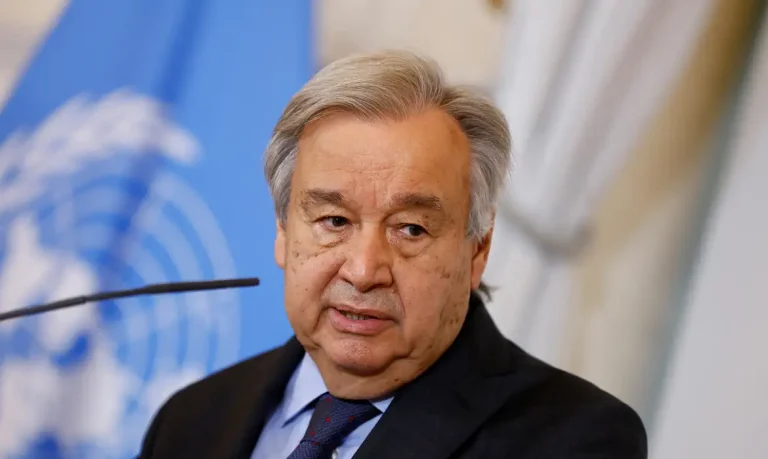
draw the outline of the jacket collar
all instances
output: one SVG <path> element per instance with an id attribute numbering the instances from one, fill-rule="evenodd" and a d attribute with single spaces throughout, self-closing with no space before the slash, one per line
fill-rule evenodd
<path id="1" fill-rule="evenodd" d="M 227 424 L 236 430 L 235 434 L 236 440 L 227 445 L 221 445 L 218 457 L 227 458 L 247 459 L 251 457 L 259 437 L 267 421 L 283 398 L 285 388 L 296 367 L 304 354 L 304 349 L 295 337 L 291 337 L 284 345 L 265 354 L 256 357 L 250 363 L 247 374 L 240 382 L 240 386 L 232 389 L 232 393 L 240 399 L 240 403 L 234 406 L 228 416 Z"/>
<path id="2" fill-rule="evenodd" d="M 391 405 L 356 454 L 354 459 L 415 458 L 448 458 L 485 421 L 500 409 L 516 388 L 513 382 L 516 356 L 520 354 L 518 349 L 500 334 L 479 297 L 473 294 L 465 323 L 457 338 L 442 357 L 422 375 L 401 389 Z"/>

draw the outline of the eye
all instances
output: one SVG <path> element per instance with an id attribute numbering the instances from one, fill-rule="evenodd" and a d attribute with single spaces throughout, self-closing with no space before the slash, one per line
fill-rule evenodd
<path id="1" fill-rule="evenodd" d="M 348 219 L 340 216 L 329 216 L 327 217 L 322 217 L 321 221 L 323 225 L 330 229 L 341 229 L 349 223 Z"/>
<path id="2" fill-rule="evenodd" d="M 413 238 L 418 238 L 422 236 L 428 232 L 421 226 L 414 224 L 406 224 L 401 229 L 404 233 L 406 237 Z"/>

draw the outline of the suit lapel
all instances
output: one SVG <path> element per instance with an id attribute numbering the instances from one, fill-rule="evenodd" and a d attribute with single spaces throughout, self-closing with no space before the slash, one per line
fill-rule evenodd
<path id="1" fill-rule="evenodd" d="M 242 459 L 250 458 L 263 428 L 271 414 L 283 398 L 285 386 L 305 352 L 294 336 L 283 346 L 263 356 L 248 369 L 248 373 L 231 392 L 238 399 L 229 404 L 230 412 L 227 417 L 228 421 L 220 428 L 231 430 L 233 436 L 225 435 L 221 437 L 230 439 L 218 445 L 216 457 Z"/>
<path id="2" fill-rule="evenodd" d="M 415 458 L 427 458 L 434 459 L 447 458 L 459 448 L 511 395 L 515 389 L 513 356 L 509 344 L 498 331 L 479 299 L 473 298 L 465 325 L 454 343 L 432 368 L 399 391 L 392 403 L 355 455 L 354 459 Z"/>

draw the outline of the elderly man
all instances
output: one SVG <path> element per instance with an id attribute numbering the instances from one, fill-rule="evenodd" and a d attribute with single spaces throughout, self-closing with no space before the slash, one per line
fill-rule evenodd
<path id="1" fill-rule="evenodd" d="M 265 173 L 276 207 L 275 260 L 284 271 L 286 312 L 296 336 L 276 349 L 219 372 L 178 392 L 161 408 L 145 436 L 141 458 L 346 459 L 403 458 L 601 458 L 634 459 L 646 457 L 646 435 L 641 421 L 629 407 L 588 383 L 531 357 L 499 333 L 483 304 L 485 288 L 481 281 L 491 243 L 496 199 L 510 163 L 510 138 L 504 115 L 487 100 L 468 91 L 446 85 L 437 66 L 409 53 L 390 52 L 349 57 L 324 68 L 293 97 L 277 124 L 266 152 Z"/>

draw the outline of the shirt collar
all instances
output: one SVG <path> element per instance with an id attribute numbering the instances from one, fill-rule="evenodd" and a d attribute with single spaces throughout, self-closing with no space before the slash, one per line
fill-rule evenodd
<path id="1" fill-rule="evenodd" d="M 281 422 L 283 426 L 294 420 L 297 416 L 310 406 L 313 401 L 328 391 L 317 366 L 306 352 L 303 358 L 291 377 L 286 388 Z M 371 400 L 371 403 L 382 413 L 384 413 L 392 401 L 393 397 L 391 396 L 383 399 Z"/>

